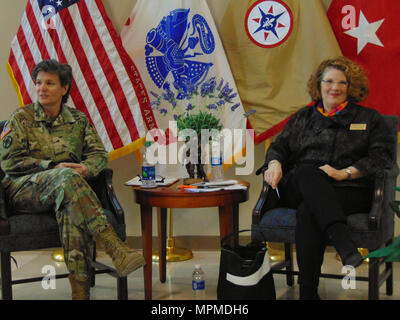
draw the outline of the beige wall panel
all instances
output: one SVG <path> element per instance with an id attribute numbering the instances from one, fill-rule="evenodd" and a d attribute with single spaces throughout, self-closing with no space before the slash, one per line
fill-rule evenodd
<path id="1" fill-rule="evenodd" d="M 1 102 L 0 119 L 7 119 L 13 110 L 18 107 L 17 96 L 11 84 L 6 68 L 11 40 L 16 33 L 27 2 L 26 0 L 0 0 L 0 7 L 0 96 Z M 110 166 L 114 171 L 114 183 L 117 194 L 125 211 L 127 227 L 127 235 L 132 236 L 140 236 L 141 232 L 139 208 L 133 201 L 133 194 L 129 187 L 124 186 L 124 182 L 139 173 L 140 169 L 134 156 L 130 155 L 112 162 Z M 179 236 L 190 235 L 219 235 L 218 208 L 209 208 L 211 209 L 174 210 L 174 234 Z M 249 201 L 240 205 L 240 228 L 249 228 L 251 224 L 251 213 L 261 188 L 261 177 L 256 177 L 254 173 L 248 176 L 235 176 L 233 167 L 225 173 L 227 178 L 236 178 L 248 180 L 251 184 Z M 119 33 L 137 0 L 104 0 L 105 7 L 116 29 Z M 209 7 L 218 26 L 228 0 L 208 0 Z M 255 147 L 255 170 L 264 162 L 264 143 Z M 154 214 L 153 235 L 157 230 L 155 213 Z M 323 0 L 325 5 L 329 5 L 329 1 Z"/>

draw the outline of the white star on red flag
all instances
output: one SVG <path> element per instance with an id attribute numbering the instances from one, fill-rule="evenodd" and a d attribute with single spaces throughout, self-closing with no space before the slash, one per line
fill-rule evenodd
<path id="1" fill-rule="evenodd" d="M 400 90 L 398 90 L 398 70 L 400 70 L 400 39 L 398 35 L 400 28 L 399 14 L 400 10 L 400 1 L 386 0 L 336 0 L 331 2 L 327 12 L 331 25 L 342 51 L 343 55 L 362 65 L 366 71 L 370 85 L 369 95 L 366 99 L 360 102 L 361 105 L 375 109 L 384 114 L 392 114 L 400 117 Z"/>
<path id="2" fill-rule="evenodd" d="M 357 54 L 361 54 L 360 53 L 368 43 L 384 47 L 384 46 L 376 34 L 376 33 L 384 21 L 384 19 L 375 22 L 369 23 L 366 18 L 362 11 L 360 9 L 360 14 L 359 23 L 358 27 L 356 27 L 344 32 L 344 33 L 349 35 L 357 39 Z"/>

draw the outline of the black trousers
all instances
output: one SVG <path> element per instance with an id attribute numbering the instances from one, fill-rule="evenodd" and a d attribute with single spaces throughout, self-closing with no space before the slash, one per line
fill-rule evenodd
<path id="1" fill-rule="evenodd" d="M 317 167 L 310 165 L 302 165 L 293 170 L 281 182 L 278 186 L 279 192 L 281 197 L 280 204 L 291 208 L 297 209 L 296 222 L 296 253 L 299 270 L 299 284 L 309 286 L 318 286 L 319 278 L 323 261 L 324 253 L 327 241 L 327 229 L 332 225 L 336 223 L 346 223 L 346 217 L 352 213 L 369 212 L 372 201 L 372 188 L 350 187 L 338 187 L 333 185 L 334 180 Z"/>

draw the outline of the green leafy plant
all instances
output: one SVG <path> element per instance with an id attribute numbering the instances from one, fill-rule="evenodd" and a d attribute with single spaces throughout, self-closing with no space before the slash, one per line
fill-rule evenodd
<path id="1" fill-rule="evenodd" d="M 391 244 L 386 247 L 373 251 L 367 254 L 364 259 L 371 258 L 384 258 L 384 262 L 400 262 L 400 236 L 399 236 L 395 239 L 394 243 Z"/>
<path id="2" fill-rule="evenodd" d="M 177 126 L 179 130 L 190 129 L 195 130 L 199 137 L 202 129 L 207 129 L 211 130 L 214 129 L 219 131 L 223 129 L 219 119 L 216 118 L 213 114 L 200 111 L 198 114 L 194 114 L 186 113 L 179 115 L 176 120 L 177 122 Z"/>

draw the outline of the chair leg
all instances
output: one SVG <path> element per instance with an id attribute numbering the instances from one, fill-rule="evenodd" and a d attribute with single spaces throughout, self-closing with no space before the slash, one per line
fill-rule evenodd
<path id="1" fill-rule="evenodd" d="M 370 258 L 369 265 L 369 271 L 368 292 L 368 299 L 371 300 L 378 300 L 379 298 L 379 283 L 378 285 L 379 279 L 379 259 L 375 258 Z"/>
<path id="2" fill-rule="evenodd" d="M 95 282 L 96 270 L 95 268 L 90 266 L 89 269 L 90 287 L 94 287 L 95 286 Z M 93 253 L 92 260 L 94 263 L 96 260 L 96 244 L 94 243 Z"/>
<path id="3" fill-rule="evenodd" d="M 117 280 L 117 284 L 118 300 L 128 300 L 128 284 L 127 277 L 118 277 Z"/>
<path id="4" fill-rule="evenodd" d="M 2 295 L 2 299 L 5 300 L 11 300 L 13 299 L 12 294 L 12 285 L 11 264 L 11 257 L 10 252 L 1 252 L 1 281 L 2 289 L 1 287 Z"/>
<path id="5" fill-rule="evenodd" d="M 390 273 L 386 281 L 386 293 L 389 297 L 390 296 L 393 294 L 393 266 L 392 262 L 387 262 L 389 263 L 385 263 L 385 271 Z"/>
<path id="6" fill-rule="evenodd" d="M 293 253 L 292 246 L 290 243 L 286 243 L 284 244 L 285 252 L 285 260 L 288 264 L 286 267 L 286 271 L 287 269 L 288 273 L 286 276 L 286 281 L 288 286 L 293 286 L 294 282 L 293 269 Z"/>
<path id="7" fill-rule="evenodd" d="M 390 274 L 386 280 L 386 293 L 389 297 L 390 296 L 393 294 L 393 264 L 392 262 L 389 262 L 385 263 L 385 272 Z M 394 242 L 394 239 L 392 237 L 390 240 L 385 243 L 386 247 L 390 245 Z"/>

